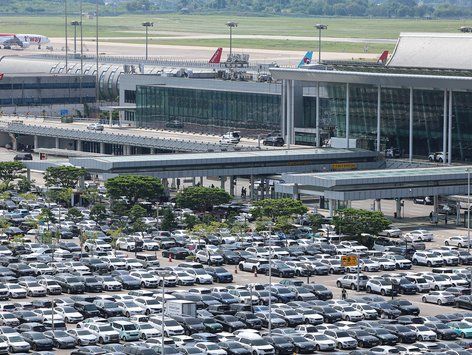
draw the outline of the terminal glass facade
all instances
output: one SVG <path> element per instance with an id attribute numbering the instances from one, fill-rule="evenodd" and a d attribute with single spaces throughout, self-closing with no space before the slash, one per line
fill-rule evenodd
<path id="1" fill-rule="evenodd" d="M 443 126 L 444 92 L 439 90 L 433 90 L 413 89 L 413 155 L 424 157 L 434 151 L 442 151 L 443 139 Z M 409 128 L 410 90 L 406 88 L 381 88 L 381 149 L 392 148 L 399 148 L 405 158 L 409 154 Z M 358 147 L 376 150 L 377 115 L 377 87 L 368 85 L 354 85 L 349 85 L 350 107 L 349 111 L 350 119 L 350 138 L 358 138 Z M 472 92 L 453 92 L 452 135 L 452 150 L 453 160 L 472 161 Z M 329 104 L 327 109 L 334 122 L 333 136 L 346 137 L 346 84 L 334 84 L 325 84 L 329 94 Z"/>

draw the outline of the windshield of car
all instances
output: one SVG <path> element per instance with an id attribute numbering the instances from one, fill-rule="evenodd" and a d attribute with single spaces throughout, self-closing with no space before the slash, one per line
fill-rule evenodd
<path id="1" fill-rule="evenodd" d="M 179 326 L 179 324 L 174 320 L 165 320 L 165 322 L 164 322 L 166 326 Z"/>
<path id="2" fill-rule="evenodd" d="M 136 327 L 136 325 L 132 324 L 131 324 L 126 324 L 123 326 L 124 330 L 129 331 L 138 329 Z"/>
<path id="3" fill-rule="evenodd" d="M 107 325 L 103 325 L 98 327 L 101 332 L 109 331 L 113 331 L 113 328 L 111 326 Z"/>

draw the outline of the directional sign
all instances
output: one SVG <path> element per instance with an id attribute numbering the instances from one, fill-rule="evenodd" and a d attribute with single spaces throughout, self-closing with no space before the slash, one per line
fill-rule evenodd
<path id="1" fill-rule="evenodd" d="M 358 257 L 355 255 L 343 255 L 345 256 L 341 256 L 341 266 L 346 267 L 358 266 Z"/>

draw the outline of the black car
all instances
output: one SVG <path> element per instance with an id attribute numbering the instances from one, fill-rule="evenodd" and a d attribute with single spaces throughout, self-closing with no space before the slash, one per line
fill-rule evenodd
<path id="1" fill-rule="evenodd" d="M 272 268 L 271 273 L 272 271 L 272 276 L 284 277 L 291 278 L 295 276 L 295 271 L 287 265 L 285 263 L 277 262 L 273 262 L 272 264 Z M 268 275 L 268 269 L 265 274 Z"/>
<path id="2" fill-rule="evenodd" d="M 225 341 L 227 342 L 222 342 L 218 343 L 218 346 L 224 350 L 225 350 L 228 355 L 250 355 L 252 354 L 250 350 L 246 349 L 241 343 L 234 341 Z"/>
<path id="3" fill-rule="evenodd" d="M 58 242 L 58 247 L 64 250 L 66 250 L 70 252 L 80 252 L 81 250 L 80 246 L 75 243 L 71 242 L 60 242 L 59 244 Z"/>
<path id="4" fill-rule="evenodd" d="M 184 328 L 185 332 L 186 335 L 190 335 L 194 333 L 203 332 L 207 329 L 201 320 L 195 317 L 185 316 L 173 316 L 172 318 L 176 321 Z"/>
<path id="5" fill-rule="evenodd" d="M 103 288 L 103 286 L 101 282 L 96 278 L 92 276 L 86 276 L 84 277 L 78 277 L 80 281 L 84 284 L 86 293 L 87 292 L 102 292 Z"/>
<path id="6" fill-rule="evenodd" d="M 400 311 L 402 315 L 415 315 L 415 316 L 419 315 L 420 311 L 420 309 L 416 306 L 415 306 L 410 302 L 404 299 L 398 299 L 394 300 L 391 300 L 387 302 Z"/>
<path id="7" fill-rule="evenodd" d="M 28 265 L 27 264 L 19 263 L 15 263 L 13 264 L 9 264 L 8 267 L 15 275 L 16 277 L 29 276 L 34 276 L 35 274 L 34 270 Z"/>
<path id="8" fill-rule="evenodd" d="M 61 349 L 65 349 L 74 348 L 76 344 L 76 342 L 75 338 L 70 335 L 66 332 L 62 330 L 56 330 L 54 331 L 51 330 L 44 332 L 44 335 L 52 340 L 55 348 Z"/>
<path id="9" fill-rule="evenodd" d="M 455 298 L 454 302 L 454 306 L 458 308 L 460 308 L 472 310 L 472 295 L 463 295 Z"/>
<path id="10" fill-rule="evenodd" d="M 253 291 L 253 296 L 254 294 L 257 298 L 258 296 L 259 301 L 258 303 L 262 305 L 268 305 L 269 303 L 269 299 L 270 299 L 272 303 L 276 303 L 278 299 L 274 295 L 270 294 L 267 290 L 261 290 L 259 291 Z"/>
<path id="11" fill-rule="evenodd" d="M 42 332 L 46 331 L 46 330 L 45 326 L 41 323 L 37 321 L 33 321 L 29 322 L 23 323 L 18 326 L 17 326 L 16 330 L 21 333 L 26 332 L 34 331 L 37 332 Z"/>
<path id="12" fill-rule="evenodd" d="M 263 141 L 263 145 L 268 146 L 284 146 L 285 142 L 283 137 L 280 135 L 269 135 L 271 136 L 267 136 Z"/>
<path id="13" fill-rule="evenodd" d="M 246 328 L 246 324 L 241 321 L 236 317 L 231 315 L 217 315 L 219 316 L 215 316 L 215 320 L 223 326 L 223 330 L 225 331 L 232 332 L 236 330 Z"/>
<path id="14" fill-rule="evenodd" d="M 237 265 L 242 259 L 240 255 L 233 251 L 229 250 L 221 250 L 219 254 L 223 257 L 224 263 L 230 265 Z"/>
<path id="15" fill-rule="evenodd" d="M 173 128 L 180 129 L 184 128 L 184 123 L 182 121 L 178 120 L 173 120 L 166 122 L 165 127 L 168 128 Z"/>
<path id="16" fill-rule="evenodd" d="M 91 272 L 106 273 L 108 270 L 108 265 L 101 260 L 97 258 L 82 258 L 81 261 L 83 264 L 89 268 Z"/>
<path id="17" fill-rule="evenodd" d="M 433 323 L 425 323 L 424 325 L 436 333 L 439 340 L 452 340 L 456 339 L 458 335 L 455 331 L 445 324 L 437 322 Z"/>
<path id="18" fill-rule="evenodd" d="M 387 330 L 383 328 L 375 328 L 365 327 L 364 330 L 371 335 L 377 337 L 382 345 L 388 345 L 392 346 L 396 345 L 398 341 L 398 337 Z"/>
<path id="19" fill-rule="evenodd" d="M 246 324 L 249 328 L 258 330 L 262 328 L 262 321 L 251 312 L 244 311 L 242 312 L 237 312 L 235 315 L 236 319 L 237 318 L 242 322 Z"/>
<path id="20" fill-rule="evenodd" d="M 294 353 L 295 347 L 290 338 L 285 336 L 279 335 L 275 335 L 273 336 L 268 336 L 263 338 L 268 342 L 268 343 L 274 347 L 275 351 L 276 354 L 281 355 L 290 355 Z"/>
<path id="21" fill-rule="evenodd" d="M 122 310 L 121 308 L 117 306 L 115 302 L 107 301 L 102 302 L 104 303 L 96 304 L 97 308 L 99 311 L 101 316 L 105 318 L 113 317 L 122 315 Z"/>
<path id="22" fill-rule="evenodd" d="M 30 344 L 32 350 L 36 351 L 39 350 L 52 350 L 54 346 L 54 344 L 53 340 L 47 337 L 42 333 L 40 332 L 32 331 L 30 332 L 26 332 L 21 334 L 24 340 Z"/>
<path id="23" fill-rule="evenodd" d="M 302 336 L 298 335 L 288 335 L 288 337 L 294 346 L 294 353 L 299 354 L 311 354 L 315 352 L 316 344 L 310 340 L 309 340 Z"/>
<path id="24" fill-rule="evenodd" d="M 342 320 L 342 313 L 330 306 L 316 306 L 312 308 L 314 309 L 314 311 L 323 316 L 324 320 L 324 322 L 333 323 L 337 322 Z"/>
<path id="25" fill-rule="evenodd" d="M 68 293 L 84 293 L 85 291 L 85 285 L 81 282 L 79 278 L 73 275 L 56 275 L 56 280 L 61 287 L 62 287 L 62 291 Z"/>
<path id="26" fill-rule="evenodd" d="M 318 299 L 323 300 L 328 300 L 333 298 L 333 294 L 326 286 L 319 284 L 306 284 L 308 285 L 304 285 L 304 287 L 310 290 Z"/>
<path id="27" fill-rule="evenodd" d="M 358 346 L 362 348 L 369 348 L 377 346 L 381 344 L 381 342 L 379 338 L 373 335 L 362 329 L 357 329 L 353 328 L 355 329 L 348 329 L 347 331 L 350 336 L 354 338 L 358 341 Z"/>
<path id="28" fill-rule="evenodd" d="M 123 288 L 124 289 L 128 290 L 139 289 L 141 288 L 141 283 L 139 279 L 130 275 L 115 275 L 115 280 L 121 283 Z"/>
<path id="29" fill-rule="evenodd" d="M 170 257 L 170 256 L 174 259 L 181 260 L 185 260 L 191 253 L 188 249 L 181 247 L 173 247 L 162 251 L 162 256 L 165 257 Z"/>
<path id="30" fill-rule="evenodd" d="M 20 323 L 32 323 L 32 322 L 36 323 L 40 323 L 43 321 L 43 317 L 42 317 L 35 313 L 29 310 L 21 310 L 14 312 Z"/>
<path id="31" fill-rule="evenodd" d="M 213 292 L 211 295 L 218 301 L 222 304 L 225 305 L 229 305 L 235 303 L 239 303 L 239 299 L 235 297 L 227 292 Z"/>
<path id="32" fill-rule="evenodd" d="M 397 336 L 400 342 L 405 343 L 412 343 L 416 342 L 417 338 L 417 337 L 416 333 L 407 327 L 403 325 L 389 324 L 383 325 L 383 327 L 388 331 Z"/>
<path id="33" fill-rule="evenodd" d="M 369 303 L 369 305 L 376 310 L 379 316 L 379 317 L 383 318 L 394 319 L 401 315 L 402 313 L 398 308 L 387 302 L 373 302 Z"/>
<path id="34" fill-rule="evenodd" d="M 98 346 L 90 345 L 88 346 L 79 347 L 78 349 L 71 352 L 70 355 L 101 355 L 106 354 L 109 352 L 103 348 L 102 348 Z"/>
<path id="35" fill-rule="evenodd" d="M 92 303 L 83 301 L 77 301 L 79 302 L 75 302 L 73 307 L 86 318 L 96 317 L 100 316 L 100 312 L 96 305 Z"/>
<path id="36" fill-rule="evenodd" d="M 223 283 L 229 283 L 233 282 L 233 275 L 224 268 L 222 267 L 206 267 L 205 270 L 208 274 L 212 276 L 214 282 Z"/>

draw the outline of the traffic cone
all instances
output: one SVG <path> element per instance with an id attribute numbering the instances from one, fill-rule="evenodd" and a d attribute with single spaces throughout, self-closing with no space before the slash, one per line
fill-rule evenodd
<path id="1" fill-rule="evenodd" d="M 171 262 L 172 262 L 172 254 L 169 254 L 169 258 L 168 261 Z"/>

